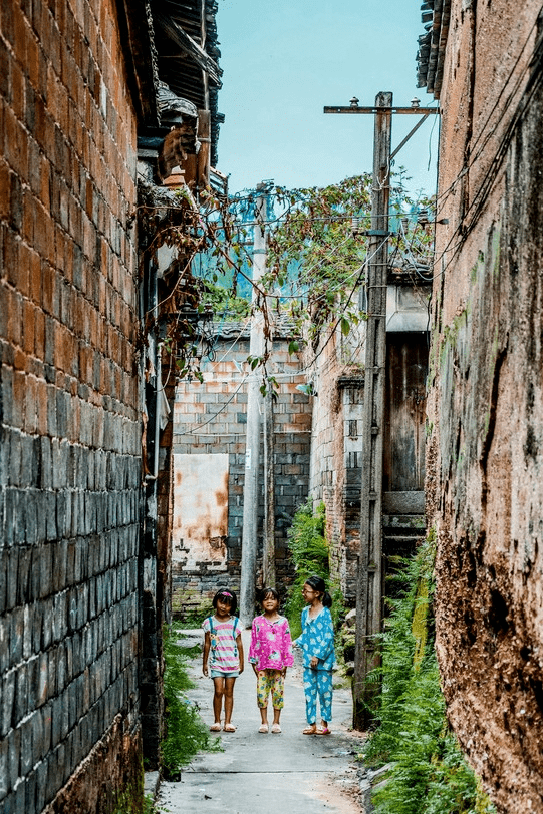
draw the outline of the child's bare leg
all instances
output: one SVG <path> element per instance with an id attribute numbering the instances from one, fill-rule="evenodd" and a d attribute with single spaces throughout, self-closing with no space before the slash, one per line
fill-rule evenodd
<path id="1" fill-rule="evenodd" d="M 263 708 L 259 706 L 261 716 L 261 720 L 262 724 L 267 724 L 268 722 L 268 708 L 267 706 Z"/>
<path id="2" fill-rule="evenodd" d="M 275 708 L 274 706 L 273 713 L 274 711 L 273 719 L 273 723 L 275 724 L 279 724 L 280 722 L 281 709 L 279 708 Z"/>
<path id="3" fill-rule="evenodd" d="M 222 704 L 225 686 L 225 678 L 213 678 L 214 684 L 214 692 L 213 703 L 214 719 L 216 724 L 220 724 L 221 718 Z"/>
<path id="4" fill-rule="evenodd" d="M 234 686 L 236 678 L 234 677 L 224 678 L 225 685 L 224 690 L 225 725 L 230 724 L 232 714 L 234 697 L 233 699 Z"/>

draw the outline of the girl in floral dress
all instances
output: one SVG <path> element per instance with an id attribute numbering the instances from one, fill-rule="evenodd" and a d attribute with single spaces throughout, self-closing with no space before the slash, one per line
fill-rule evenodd
<path id="1" fill-rule="evenodd" d="M 330 610 L 332 600 L 326 588 L 324 580 L 317 576 L 310 576 L 304 585 L 302 592 L 307 605 L 303 610 L 301 619 L 302 635 L 293 644 L 300 647 L 303 653 L 303 679 L 308 727 L 303 730 L 303 734 L 314 735 L 324 735 L 331 734 L 328 725 L 332 717 L 332 670 L 335 662 L 334 641 L 334 633 Z M 321 727 L 316 727 L 317 695 L 320 703 Z"/>
<path id="2" fill-rule="evenodd" d="M 263 614 L 255 618 L 252 625 L 249 659 L 257 678 L 257 702 L 261 715 L 261 725 L 258 731 L 264 735 L 269 732 L 268 715 L 268 697 L 271 692 L 273 709 L 273 720 L 271 732 L 275 734 L 281 733 L 280 720 L 281 711 L 284 705 L 284 682 L 287 668 L 293 665 L 292 645 L 288 620 L 278 614 L 279 596 L 276 590 L 268 587 L 263 589 L 261 602 Z"/>

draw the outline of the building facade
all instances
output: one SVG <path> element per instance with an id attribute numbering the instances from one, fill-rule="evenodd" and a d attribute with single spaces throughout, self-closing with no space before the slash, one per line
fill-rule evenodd
<path id="1" fill-rule="evenodd" d="M 199 42 L 207 20 L 214 20 L 214 4 L 161 5 L 159 16 L 149 3 L 69 2 L 22 4 L 6 0 L 0 10 L 0 237 L 2 248 L 0 278 L 0 754 L 0 809 L 15 812 L 110 812 L 125 799 L 141 797 L 143 751 L 156 764 L 162 725 L 160 703 L 162 599 L 160 588 L 167 574 L 160 524 L 161 508 L 149 519 L 150 485 L 143 489 L 146 452 L 142 445 L 144 424 L 154 398 L 145 390 L 141 329 L 146 306 L 141 294 L 141 269 L 142 228 L 138 223 L 138 153 L 151 166 L 152 184 L 160 185 L 160 173 L 186 161 L 194 190 L 210 170 L 192 142 L 165 152 L 166 136 L 177 145 L 182 118 L 161 118 L 159 83 L 171 81 L 173 59 L 179 76 L 185 75 L 189 109 L 217 129 L 216 92 L 220 83 L 216 62 L 216 37 L 208 29 L 208 54 Z M 197 30 L 184 31 L 182 15 L 193 18 Z M 138 138 L 155 138 L 154 144 L 138 144 Z"/>
<path id="2" fill-rule="evenodd" d="M 543 733 L 541 635 L 542 595 L 542 503 L 541 478 L 543 425 L 542 338 L 541 116 L 543 111 L 541 4 L 530 2 L 519 6 L 509 1 L 436 3 L 427 3 L 427 32 L 421 39 L 419 80 L 441 101 L 442 119 L 435 273 L 429 384 L 428 520 L 438 538 L 436 624 L 438 653 L 449 718 L 463 748 L 500 812 L 543 811 L 541 738 Z"/>
<path id="3" fill-rule="evenodd" d="M 240 581 L 246 448 L 248 386 L 250 377 L 262 375 L 251 371 L 248 361 L 250 324 L 227 324 L 216 333 L 212 359 L 204 360 L 201 366 L 204 381 L 181 382 L 178 387 L 174 413 L 174 514 L 172 535 L 173 601 L 174 612 L 184 616 L 207 606 L 218 588 L 227 585 L 239 591 Z M 292 569 L 287 547 L 287 532 L 297 508 L 307 500 L 309 484 L 311 417 L 310 397 L 296 388 L 306 382 L 299 354 L 289 355 L 288 348 L 291 337 L 287 330 L 278 329 L 273 337 L 268 372 L 276 378 L 278 386 L 272 408 L 274 496 L 273 500 L 275 561 L 278 587 L 284 588 L 290 580 Z M 266 489 L 264 479 L 264 431 L 260 433 L 259 468 L 257 585 L 262 586 L 262 543 Z M 263 415 L 266 401 L 263 397 L 261 407 Z"/>

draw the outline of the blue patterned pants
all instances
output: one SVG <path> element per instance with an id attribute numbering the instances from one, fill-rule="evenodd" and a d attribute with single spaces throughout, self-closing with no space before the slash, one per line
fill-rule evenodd
<path id="1" fill-rule="evenodd" d="M 308 724 L 312 725 L 316 723 L 316 711 L 317 695 L 318 695 L 320 707 L 320 715 L 323 721 L 330 722 L 332 719 L 332 671 L 316 670 L 304 667 L 303 674 L 303 680 L 306 708 L 306 716 Z"/>

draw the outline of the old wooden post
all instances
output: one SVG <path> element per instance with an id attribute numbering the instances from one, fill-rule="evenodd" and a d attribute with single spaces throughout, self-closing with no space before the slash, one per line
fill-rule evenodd
<path id="1" fill-rule="evenodd" d="M 375 636 L 381 631 L 382 609 L 382 564 L 381 519 L 383 444 L 386 326 L 386 297 L 388 242 L 388 218 L 392 92 L 379 92 L 375 101 L 374 144 L 371 219 L 369 238 L 367 277 L 367 318 L 366 329 L 364 394 L 362 418 L 362 461 L 359 562 L 357 580 L 355 654 L 355 670 L 353 680 L 353 723 L 357 729 L 367 728 L 371 692 L 366 681 L 367 673 L 377 665 L 379 659 Z"/>

